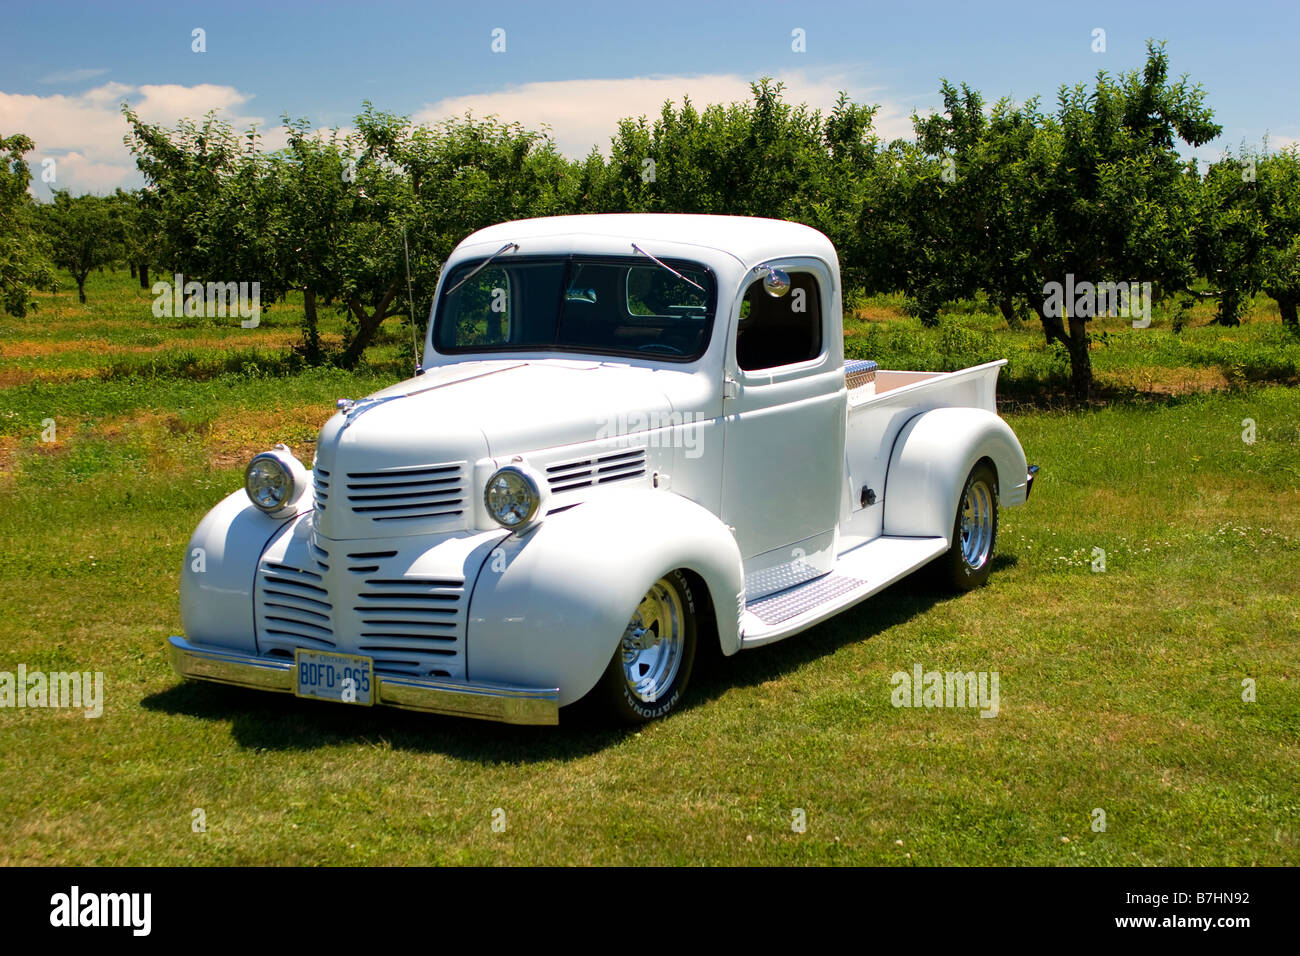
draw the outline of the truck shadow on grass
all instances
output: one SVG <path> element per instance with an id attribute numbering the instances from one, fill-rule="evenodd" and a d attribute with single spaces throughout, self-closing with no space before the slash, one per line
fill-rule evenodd
<path id="1" fill-rule="evenodd" d="M 801 633 L 771 645 L 741 652 L 726 659 L 716 652 L 698 659 L 682 714 L 708 704 L 729 690 L 760 685 L 782 677 L 845 646 L 866 641 L 929 610 L 940 603 L 960 599 L 961 595 L 937 589 L 925 580 L 925 572 L 921 571 L 900 581 L 865 601 Z M 1017 558 L 1013 555 L 996 555 L 992 563 L 992 573 L 1016 566 Z"/>
<path id="2" fill-rule="evenodd" d="M 190 681 L 144 698 L 141 705 L 150 711 L 205 720 L 229 722 L 233 739 L 244 749 L 266 751 L 302 751 L 344 744 L 386 745 L 397 751 L 441 754 L 451 758 L 485 764 L 504 762 L 529 763 L 577 758 L 597 753 L 630 737 L 640 728 L 614 725 L 595 709 L 584 705 L 563 709 L 559 727 L 528 727 L 410 712 L 386 707 L 361 708 L 303 700 L 291 696 Z M 868 640 L 954 596 L 930 589 L 917 577 L 896 584 L 872 598 L 791 639 L 725 658 L 716 653 L 701 653 L 683 707 L 670 720 L 682 718 L 731 690 L 759 685 L 782 676 L 846 645 Z M 1016 564 L 1014 555 L 994 558 L 994 571 Z"/>

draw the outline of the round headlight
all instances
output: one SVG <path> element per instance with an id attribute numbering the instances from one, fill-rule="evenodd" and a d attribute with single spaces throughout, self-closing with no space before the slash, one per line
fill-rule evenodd
<path id="1" fill-rule="evenodd" d="M 491 517 L 503 527 L 513 531 L 526 528 L 538 519 L 543 499 L 542 485 L 529 469 L 513 464 L 500 469 L 488 480 L 484 494 L 484 502 Z"/>
<path id="2" fill-rule="evenodd" d="M 271 515 L 290 509 L 301 496 L 306 486 L 306 471 L 285 445 L 278 445 L 271 451 L 261 453 L 254 457 L 246 469 L 245 478 L 245 490 L 252 503 L 261 510 Z"/>

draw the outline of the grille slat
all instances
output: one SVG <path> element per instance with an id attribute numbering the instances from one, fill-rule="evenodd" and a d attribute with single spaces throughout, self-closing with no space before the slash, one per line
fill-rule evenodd
<path id="1" fill-rule="evenodd" d="M 461 510 L 454 506 L 462 504 L 464 498 L 453 498 L 448 501 L 415 501 L 409 502 L 404 505 L 374 505 L 352 506 L 352 510 L 360 514 L 371 511 L 410 511 L 414 509 L 429 509 L 429 507 L 451 514 L 459 515 Z"/>
<path id="2" fill-rule="evenodd" d="M 329 623 L 329 615 L 321 612 L 301 607 L 297 605 L 268 600 L 264 606 L 278 608 L 282 610 L 295 612 L 299 614 L 304 614 L 308 616 Z"/>
<path id="3" fill-rule="evenodd" d="M 264 573 L 262 578 L 269 590 L 273 585 L 279 594 L 286 596 L 293 596 L 323 604 L 328 607 L 328 593 L 324 588 Z"/>

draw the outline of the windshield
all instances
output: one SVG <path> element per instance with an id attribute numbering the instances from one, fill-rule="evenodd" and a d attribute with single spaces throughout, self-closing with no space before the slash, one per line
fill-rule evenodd
<path id="1" fill-rule="evenodd" d="M 443 353 L 537 350 L 576 351 L 690 361 L 702 355 L 708 343 L 716 304 L 716 283 L 710 270 L 695 262 L 664 260 L 688 282 L 647 258 L 577 257 L 504 258 L 483 265 L 483 259 L 459 264 L 447 278 L 435 317 L 434 348 Z"/>

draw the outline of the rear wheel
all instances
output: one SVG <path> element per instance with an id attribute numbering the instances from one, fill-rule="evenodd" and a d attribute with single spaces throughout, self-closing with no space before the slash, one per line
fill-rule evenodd
<path id="1" fill-rule="evenodd" d="M 698 631 L 695 600 L 690 583 L 682 572 L 674 570 L 652 585 L 636 608 L 601 681 L 601 691 L 611 709 L 623 721 L 638 724 L 662 717 L 678 707 L 688 684 L 695 659 Z"/>
<path id="2" fill-rule="evenodd" d="M 943 585 L 959 591 L 967 591 L 983 585 L 989 577 L 996 541 L 998 521 L 998 487 L 996 471 L 986 460 L 976 464 L 968 476 L 958 503 L 950 549 L 936 563 L 936 570 Z"/>

